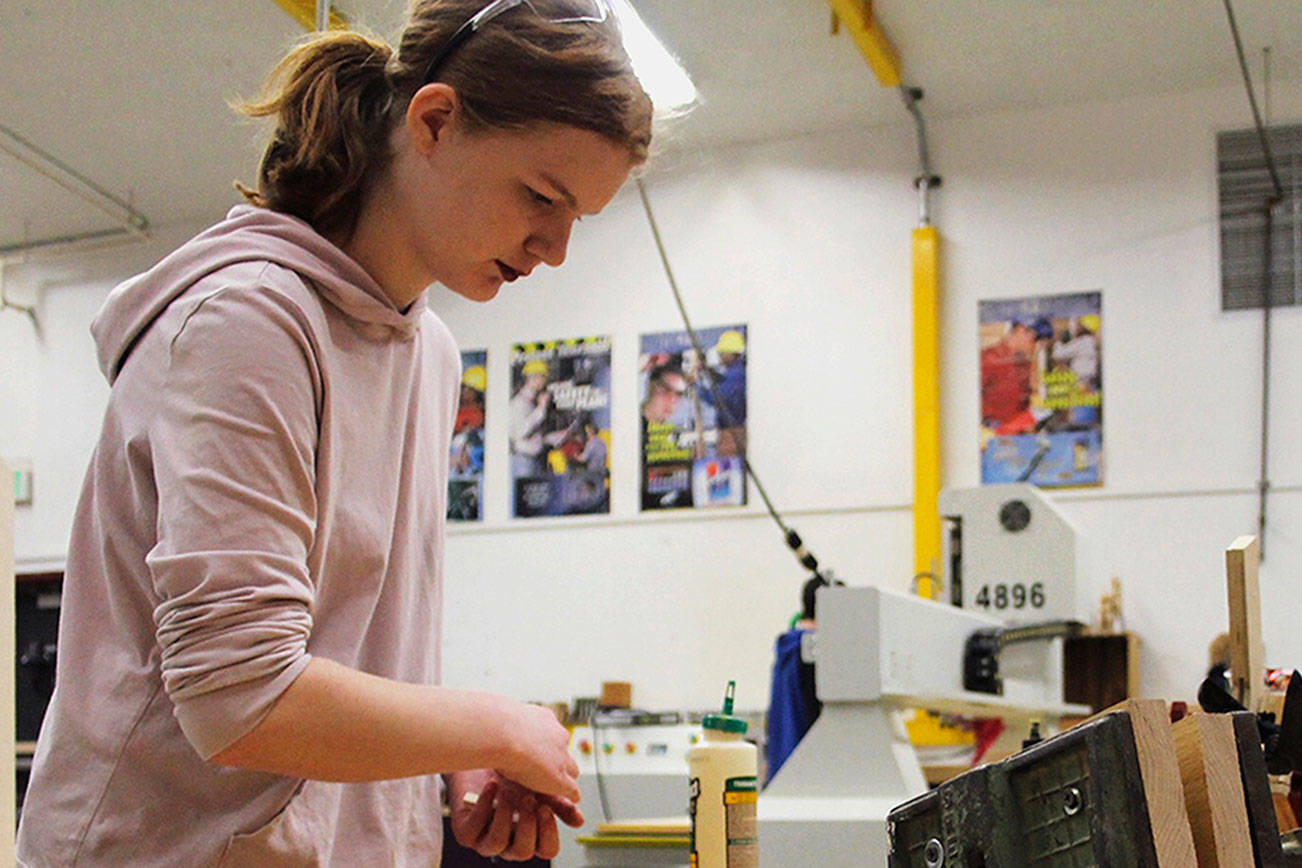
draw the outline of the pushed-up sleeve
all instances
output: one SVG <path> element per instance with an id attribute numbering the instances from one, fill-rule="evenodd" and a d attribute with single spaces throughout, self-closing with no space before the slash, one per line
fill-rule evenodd
<path id="1" fill-rule="evenodd" d="M 148 432 L 158 495 L 157 543 L 146 558 L 158 600 L 153 613 L 164 685 L 182 730 L 201 757 L 210 758 L 254 728 L 308 663 L 307 642 L 312 626 L 314 587 L 307 563 L 316 529 L 316 459 L 320 375 L 311 338 L 302 314 L 284 297 L 270 290 L 234 288 L 217 291 L 192 311 L 171 341 L 168 364 Z"/>

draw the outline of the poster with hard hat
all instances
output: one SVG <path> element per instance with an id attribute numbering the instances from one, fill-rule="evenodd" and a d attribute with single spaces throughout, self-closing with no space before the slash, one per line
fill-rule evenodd
<path id="1" fill-rule="evenodd" d="M 511 352 L 510 446 L 512 515 L 517 518 L 610 513 L 610 394 L 611 338 L 603 336 L 515 344 Z"/>
<path id="2" fill-rule="evenodd" d="M 477 521 L 482 519 L 485 429 L 485 397 L 487 386 L 487 350 L 473 350 L 461 352 L 462 371 L 458 410 L 455 418 L 451 443 L 447 518 L 451 521 Z"/>
<path id="3" fill-rule="evenodd" d="M 746 392 L 747 327 L 742 324 L 698 329 L 696 347 L 687 331 L 642 334 L 639 360 L 641 433 L 641 502 L 643 510 L 745 505 L 747 494 L 743 457 L 746 440 L 747 401 Z"/>
<path id="4" fill-rule="evenodd" d="M 981 477 L 983 483 L 1029 482 L 1045 488 L 1102 485 L 1101 291 L 979 301 L 981 440 Z"/>

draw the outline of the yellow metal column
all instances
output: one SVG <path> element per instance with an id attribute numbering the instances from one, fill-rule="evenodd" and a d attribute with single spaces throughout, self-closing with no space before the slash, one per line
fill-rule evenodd
<path id="1" fill-rule="evenodd" d="M 921 226 L 913 231 L 914 391 L 915 482 L 914 487 L 915 584 L 918 595 L 932 599 L 938 596 L 941 553 L 941 520 L 937 509 L 941 480 L 939 373 L 938 258 L 939 234 L 927 217 L 926 193 L 940 182 L 930 171 L 922 119 L 916 105 L 923 92 L 902 86 L 899 55 L 874 16 L 872 0 L 827 0 L 833 12 L 834 34 L 840 25 L 847 30 L 883 86 L 900 88 L 909 109 L 918 122 L 923 174 L 917 181 L 922 204 Z"/>
<path id="2" fill-rule="evenodd" d="M 940 426 L 938 232 L 934 226 L 926 225 L 915 229 L 912 236 L 913 274 L 914 461 L 915 465 L 914 496 L 915 573 L 917 594 L 933 599 L 939 591 L 938 581 L 941 555 L 941 522 L 937 504 L 941 481 Z"/>

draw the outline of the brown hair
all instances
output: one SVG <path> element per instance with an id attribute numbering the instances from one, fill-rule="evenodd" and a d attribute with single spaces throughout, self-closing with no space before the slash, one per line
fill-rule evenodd
<path id="1" fill-rule="evenodd" d="M 414 4 L 396 54 L 383 41 L 354 32 L 335 31 L 315 36 L 292 50 L 272 71 L 264 98 L 239 106 L 240 111 L 254 117 L 275 116 L 276 127 L 261 164 L 257 191 L 239 188 L 252 203 L 302 218 L 320 232 L 352 234 L 366 187 L 391 159 L 389 133 L 402 119 L 412 95 L 421 87 L 428 62 L 462 24 L 483 8 L 488 0 L 422 0 Z M 455 49 L 441 64 L 434 79 L 449 84 L 458 92 L 466 121 L 472 131 L 521 130 L 547 123 L 564 124 L 596 132 L 627 148 L 636 163 L 645 160 L 651 137 L 651 102 L 634 75 L 613 16 L 602 22 L 552 23 L 523 4 L 496 17 Z M 531 0 L 543 13 L 564 17 L 568 0 Z"/>

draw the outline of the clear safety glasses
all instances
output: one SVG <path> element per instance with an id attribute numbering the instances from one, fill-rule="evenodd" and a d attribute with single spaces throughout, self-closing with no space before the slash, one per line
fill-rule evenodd
<path id="1" fill-rule="evenodd" d="M 498 16 L 517 6 L 524 5 L 540 17 L 554 23 L 603 22 L 612 14 L 608 0 L 565 0 L 537 4 L 531 0 L 493 0 L 457 29 L 427 65 L 421 85 L 432 82 L 446 59 L 476 32 Z"/>

